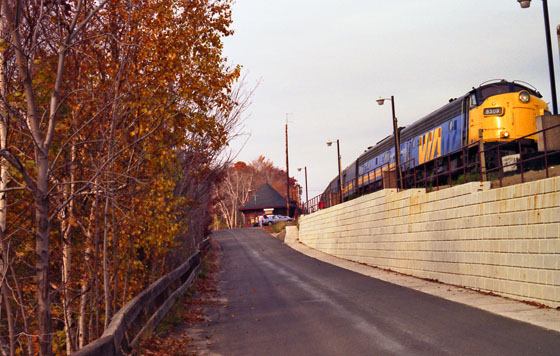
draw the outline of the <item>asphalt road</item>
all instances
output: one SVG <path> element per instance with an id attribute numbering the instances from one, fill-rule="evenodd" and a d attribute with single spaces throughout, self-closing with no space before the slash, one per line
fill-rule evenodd
<path id="1" fill-rule="evenodd" d="M 261 229 L 253 228 L 215 232 L 214 237 L 223 250 L 222 272 L 219 277 L 224 304 L 214 310 L 214 314 L 203 332 L 209 338 L 206 354 L 232 356 L 365 355 L 560 355 L 560 333 L 499 316 L 467 306 L 365 276 L 312 259 L 291 249 Z"/>

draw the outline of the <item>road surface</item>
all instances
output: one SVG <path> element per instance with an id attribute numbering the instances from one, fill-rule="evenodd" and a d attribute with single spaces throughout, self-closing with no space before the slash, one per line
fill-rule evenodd
<path id="1" fill-rule="evenodd" d="M 499 316 L 467 306 L 365 276 L 321 262 L 296 252 L 260 228 L 219 231 L 212 234 L 223 250 L 222 271 L 219 276 L 223 303 L 209 314 L 211 320 L 198 331 L 204 335 L 206 350 L 201 354 L 230 356 L 349 355 L 560 355 L 560 333 Z"/>

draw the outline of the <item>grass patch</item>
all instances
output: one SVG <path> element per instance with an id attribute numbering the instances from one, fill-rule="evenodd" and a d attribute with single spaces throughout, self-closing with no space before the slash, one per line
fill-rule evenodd
<path id="1" fill-rule="evenodd" d="M 272 225 L 271 227 L 271 231 L 274 233 L 278 233 L 282 231 L 283 230 L 285 230 L 286 222 L 282 221 Z"/>
<path id="2" fill-rule="evenodd" d="M 457 178 L 452 181 L 452 185 L 460 185 L 465 183 L 472 182 L 480 181 L 481 176 L 479 172 L 467 172 L 465 176 L 465 174 L 460 174 Z"/>
<path id="3" fill-rule="evenodd" d="M 158 325 L 155 330 L 155 334 L 159 336 L 166 336 L 178 326 L 184 323 L 183 314 L 189 311 L 188 305 L 192 297 L 193 291 L 194 293 L 192 286 L 186 293 L 186 294 L 178 298 L 167 314 L 164 318 Z"/>

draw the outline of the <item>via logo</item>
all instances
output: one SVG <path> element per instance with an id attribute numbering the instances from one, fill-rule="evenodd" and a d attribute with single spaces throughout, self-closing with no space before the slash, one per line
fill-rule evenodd
<path id="1" fill-rule="evenodd" d="M 441 127 L 439 127 L 419 137 L 419 155 L 418 160 L 420 164 L 421 164 L 440 156 L 441 154 Z"/>

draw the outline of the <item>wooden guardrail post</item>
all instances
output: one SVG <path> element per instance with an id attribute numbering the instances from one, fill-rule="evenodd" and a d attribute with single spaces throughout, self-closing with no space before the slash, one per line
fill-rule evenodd
<path id="1" fill-rule="evenodd" d="M 157 280 L 128 302 L 114 315 L 108 327 L 98 339 L 69 356 L 95 356 L 99 355 L 112 356 L 127 354 L 132 348 L 136 347 L 143 335 L 151 333 L 167 313 L 178 297 L 186 292 L 196 278 L 201 266 L 201 250 L 207 250 L 210 245 L 208 237 L 198 245 L 199 251 L 193 255 L 183 264 L 165 276 Z M 141 320 L 144 312 L 151 309 L 155 311 L 148 320 Z M 176 281 L 183 282 L 177 289 L 171 291 Z M 166 296 L 165 300 L 160 300 L 162 296 Z M 133 332 L 140 329 L 138 333 Z"/>

